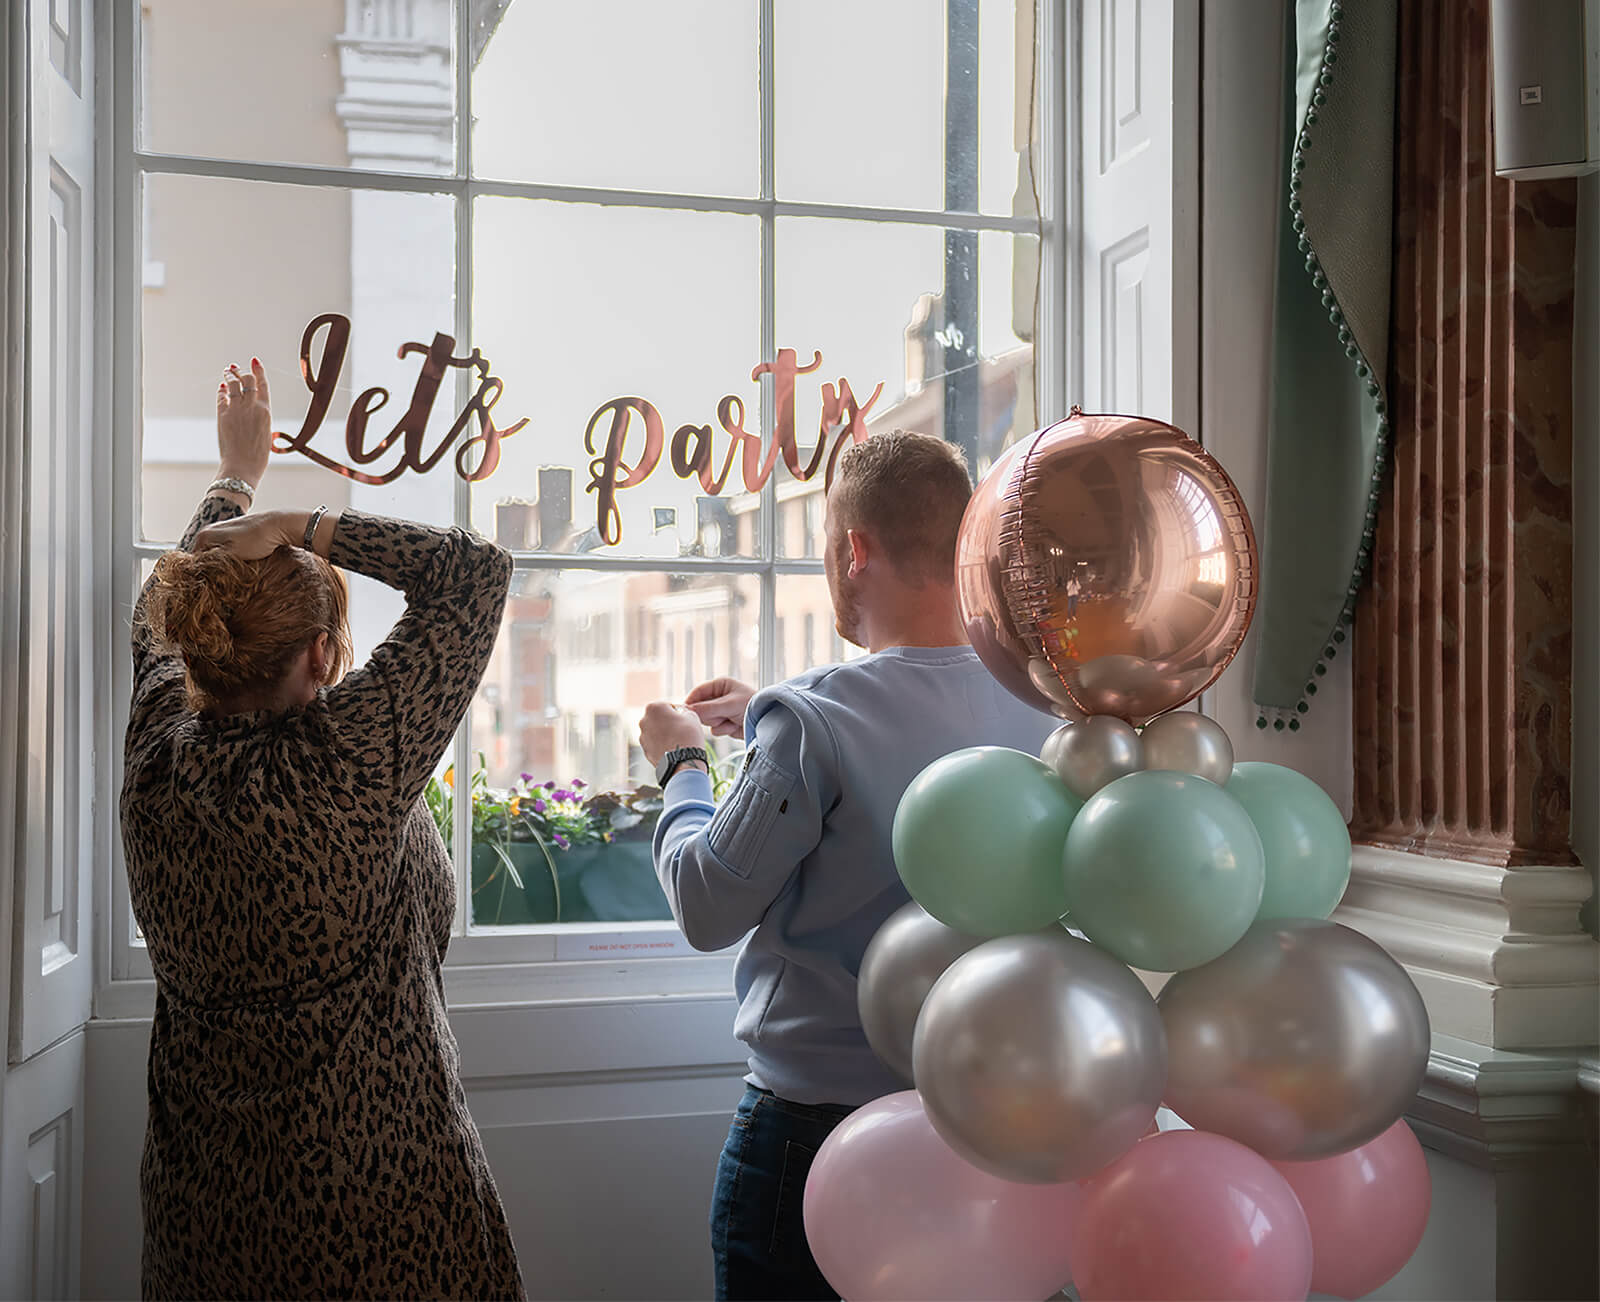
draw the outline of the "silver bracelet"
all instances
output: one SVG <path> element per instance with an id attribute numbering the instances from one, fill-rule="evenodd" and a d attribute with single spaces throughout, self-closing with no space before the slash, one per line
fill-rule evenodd
<path id="1" fill-rule="evenodd" d="M 245 480 L 235 477 L 216 478 L 207 488 L 206 495 L 219 491 L 230 492 L 244 497 L 253 503 L 255 488 Z"/>
<path id="2" fill-rule="evenodd" d="M 325 505 L 319 505 L 309 516 L 303 540 L 303 549 L 310 551 L 313 550 L 314 537 L 319 524 L 328 509 Z"/>

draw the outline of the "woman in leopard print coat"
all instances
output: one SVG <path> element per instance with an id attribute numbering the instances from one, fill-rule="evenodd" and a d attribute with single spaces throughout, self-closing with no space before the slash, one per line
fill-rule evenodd
<path id="1" fill-rule="evenodd" d="M 441 967 L 456 903 L 450 859 L 419 797 L 471 700 L 494 644 L 512 568 L 506 552 L 472 535 L 345 511 L 338 517 L 243 512 L 266 465 L 270 424 L 264 374 L 256 363 L 248 375 L 231 368 L 218 394 L 221 470 L 178 551 L 162 559 L 134 614 L 133 687 L 120 815 L 133 909 L 148 945 L 158 989 L 148 1071 L 149 1113 L 141 1175 L 144 1216 L 143 1288 L 147 1297 L 351 1297 L 520 1298 L 523 1290 L 508 1226 L 459 1078 L 457 1047 L 446 1018 Z M 345 642 L 343 584 L 335 564 L 403 590 L 407 610 L 366 664 L 333 686 Z"/>

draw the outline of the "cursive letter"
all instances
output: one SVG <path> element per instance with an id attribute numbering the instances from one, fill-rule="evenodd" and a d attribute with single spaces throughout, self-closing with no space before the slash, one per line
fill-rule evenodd
<path id="1" fill-rule="evenodd" d="M 792 476 L 801 481 L 809 480 L 816 472 L 826 444 L 826 435 L 821 433 L 813 456 L 805 469 L 801 470 L 796 439 L 795 410 L 795 376 L 812 373 L 820 367 L 822 360 L 820 352 L 815 350 L 812 363 L 803 368 L 797 367 L 797 355 L 794 349 L 780 349 L 774 363 L 761 363 L 752 370 L 751 377 L 755 381 L 764 373 L 771 371 L 775 377 L 776 422 L 775 438 Z"/>
<path id="2" fill-rule="evenodd" d="M 396 435 L 392 432 L 386 436 L 371 451 L 364 449 L 364 437 L 366 425 L 371 414 L 385 406 L 390 395 L 385 388 L 374 386 L 362 392 L 353 402 L 346 421 L 346 451 L 351 461 L 357 465 L 369 464 L 379 458 L 394 442 Z"/>
<path id="3" fill-rule="evenodd" d="M 300 349 L 300 367 L 302 376 L 312 395 L 300 432 L 292 438 L 282 432 L 274 433 L 274 450 L 279 452 L 308 451 L 308 445 L 323 421 L 336 391 L 351 329 L 349 318 L 337 313 L 326 313 L 313 318 L 303 333 Z M 324 326 L 329 327 L 319 366 L 312 364 L 311 352 L 316 333 Z M 335 469 L 341 468 L 324 458 L 315 458 L 323 464 Z"/>
<path id="4" fill-rule="evenodd" d="M 516 433 L 529 423 L 525 417 L 505 429 L 497 429 L 494 425 L 491 413 L 503 390 L 503 381 L 497 376 L 485 375 L 459 419 L 463 423 L 470 414 L 476 413 L 479 417 L 480 433 L 463 443 L 457 454 L 455 462 L 457 473 L 468 482 L 478 482 L 489 477 L 497 468 L 500 457 L 500 442 Z M 469 473 L 467 469 L 470 450 L 481 443 L 483 454 L 476 468 Z"/>
<path id="5" fill-rule="evenodd" d="M 746 430 L 742 424 L 745 414 L 744 403 L 735 395 L 725 395 L 718 404 L 718 421 L 731 438 L 723 473 L 716 483 L 715 489 L 708 486 L 708 492 L 719 492 L 727 477 L 729 468 L 736 452 L 742 447 L 742 475 L 746 491 L 754 493 L 763 487 L 775 466 L 778 450 L 776 440 L 770 447 L 764 460 L 761 456 L 761 438 Z"/>
<path id="6" fill-rule="evenodd" d="M 397 357 L 402 360 L 413 353 L 426 354 L 407 409 L 382 445 L 386 449 L 397 438 L 405 438 L 404 463 L 418 470 L 422 469 L 422 438 L 447 367 L 473 365 L 481 361 L 477 350 L 467 359 L 456 359 L 452 357 L 455 338 L 437 331 L 430 346 L 425 347 L 419 342 L 404 342 L 397 351 Z M 484 362 L 479 373 L 486 373 L 488 365 Z"/>
<path id="7" fill-rule="evenodd" d="M 825 382 L 822 386 L 822 405 L 821 428 L 823 439 L 834 428 L 843 426 L 829 457 L 825 477 L 825 491 L 831 488 L 838 460 L 847 442 L 854 444 L 864 442 L 869 437 L 864 418 L 882 392 L 883 385 L 880 381 L 865 404 L 858 405 L 847 379 L 840 377 L 837 397 L 833 385 Z M 848 420 L 840 419 L 848 414 Z"/>
<path id="8" fill-rule="evenodd" d="M 584 449 L 595 459 L 590 462 L 591 479 L 585 492 L 597 491 L 597 524 L 603 543 L 615 545 L 620 539 L 620 517 L 615 504 L 615 491 L 641 483 L 654 469 L 659 460 L 663 439 L 663 428 L 659 411 L 646 400 L 636 397 L 620 397 L 603 404 L 593 413 L 585 430 Z M 629 467 L 622 459 L 628 429 L 635 410 L 644 418 L 646 433 L 645 447 L 637 462 Z M 597 456 L 594 435 L 601 421 L 609 412 L 610 426 L 603 454 Z"/>

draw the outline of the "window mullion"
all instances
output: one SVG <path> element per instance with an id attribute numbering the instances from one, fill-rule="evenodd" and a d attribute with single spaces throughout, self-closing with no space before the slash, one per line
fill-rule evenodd
<path id="1" fill-rule="evenodd" d="M 1078 11 L 1074 0 L 1040 0 L 1035 17 L 1035 125 L 1029 146 L 1038 199 L 1040 227 L 1040 267 L 1036 316 L 1035 367 L 1038 378 L 1038 419 L 1043 425 L 1065 417 L 1070 395 L 1081 391 L 1077 345 L 1079 309 L 1077 282 L 1069 270 L 1069 251 L 1080 227 L 1075 212 L 1068 221 L 1069 209 L 1080 189 L 1074 169 L 1077 152 L 1051 147 L 1052 143 L 1076 139 L 1075 83 L 1069 70 L 1068 50 L 1077 48 L 1072 27 Z"/>
<path id="2" fill-rule="evenodd" d="M 471 189 L 471 4 L 457 0 L 455 51 L 455 175 L 466 183 L 456 191 L 453 202 L 455 230 L 454 327 L 457 339 L 471 346 L 473 323 L 473 199 Z M 454 834 L 453 855 L 457 888 L 455 931 L 463 935 L 470 923 L 472 830 L 471 783 L 473 768 L 472 710 L 469 704 L 454 741 Z M 471 484 L 459 476 L 452 475 L 454 522 L 471 527 Z M 457 410 L 464 410 L 478 375 L 471 368 L 459 368 L 455 373 Z"/>
<path id="3" fill-rule="evenodd" d="M 110 232 L 111 328 L 102 334 L 110 367 L 99 368 L 109 391 L 98 408 L 109 413 L 113 483 L 127 487 L 112 494 L 112 536 L 120 543 L 140 539 L 143 514 L 142 433 L 142 280 L 143 206 L 140 199 L 145 181 L 135 161 L 142 32 L 137 13 L 121 6 L 110 18 L 111 73 L 102 82 L 109 88 L 111 218 L 106 227 Z M 127 725 L 132 669 L 125 615 L 135 603 L 142 554 L 137 549 L 118 545 L 110 562 L 112 590 L 116 598 L 115 615 L 110 619 L 113 741 L 103 810 L 114 811 L 123 776 L 121 739 Z M 104 920 L 96 925 L 96 951 L 110 960 L 97 983 L 96 1006 L 105 981 L 142 976 L 148 969 L 141 949 L 134 949 L 131 904 L 120 838 L 112 827 L 110 835 L 96 839 L 109 846 L 106 884 L 95 883 L 96 912 L 104 908 Z"/>
<path id="4" fill-rule="evenodd" d="M 376 190 L 423 194 L 475 195 L 601 206 L 619 206 L 661 210 L 756 215 L 774 211 L 779 216 L 811 217 L 990 232 L 1035 234 L 1035 219 L 1006 214 L 934 209 L 917 209 L 753 197 L 513 181 L 448 174 L 391 172 L 369 169 L 154 153 L 135 150 L 135 161 L 146 175 L 178 175 L 350 190 Z"/>
<path id="5" fill-rule="evenodd" d="M 774 0 L 759 0 L 760 198 L 762 202 L 760 238 L 760 354 L 763 361 L 773 361 L 776 353 L 775 288 L 775 177 Z M 766 564 L 761 572 L 758 635 L 758 682 L 764 686 L 775 679 L 777 658 L 775 645 L 776 609 L 777 507 L 775 475 L 769 478 L 762 491 L 761 557 Z M 761 380 L 761 429 L 771 439 L 776 421 L 776 398 L 773 377 L 767 373 Z"/>

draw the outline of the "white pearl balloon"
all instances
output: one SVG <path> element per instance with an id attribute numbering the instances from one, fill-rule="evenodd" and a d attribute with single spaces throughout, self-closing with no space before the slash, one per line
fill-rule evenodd
<path id="1" fill-rule="evenodd" d="M 1066 786 L 1081 800 L 1086 800 L 1101 788 L 1118 778 L 1145 768 L 1143 749 L 1139 733 L 1127 722 L 1110 715 L 1096 715 L 1060 727 L 1046 739 L 1039 758 L 1056 772 Z"/>
<path id="2" fill-rule="evenodd" d="M 1234 761 L 1233 747 L 1224 729 L 1212 719 L 1193 711 L 1181 710 L 1163 715 L 1146 725 L 1141 735 L 1146 770 L 1178 771 L 1197 775 L 1220 786 L 1227 784 L 1232 773 Z"/>

